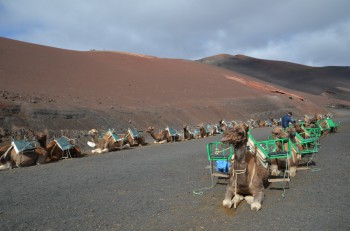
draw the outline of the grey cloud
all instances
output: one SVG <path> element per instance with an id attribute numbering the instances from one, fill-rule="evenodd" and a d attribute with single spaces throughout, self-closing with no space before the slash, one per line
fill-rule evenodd
<path id="1" fill-rule="evenodd" d="M 90 1 L 46 0 L 0 0 L 0 35 L 29 42 L 75 50 L 101 49 L 132 52 L 170 58 L 196 59 L 220 53 L 255 55 L 259 58 L 265 58 L 283 60 L 306 64 L 319 65 L 349 65 L 350 61 L 349 34 L 348 27 L 350 19 L 348 12 L 350 2 L 346 0 L 295 0 L 291 1 L 271 0 L 267 1 L 255 0 L 246 1 L 232 0 L 170 0 L 164 1 L 158 0 L 102 1 L 94 0 Z"/>

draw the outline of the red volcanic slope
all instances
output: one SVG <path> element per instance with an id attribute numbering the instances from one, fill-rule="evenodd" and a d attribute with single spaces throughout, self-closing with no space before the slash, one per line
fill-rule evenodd
<path id="1" fill-rule="evenodd" d="M 190 61 L 170 59 L 162 59 L 153 57 L 114 52 L 94 51 L 84 52 L 65 50 L 19 42 L 1 38 L 0 43 L 0 55 L 1 81 L 6 83 L 1 89 L 11 91 L 22 91 L 39 93 L 54 98 L 68 97 L 71 104 L 77 97 L 86 99 L 86 102 L 98 98 L 105 99 L 123 106 L 142 106 L 149 105 L 170 104 L 192 100 L 210 100 L 214 98 L 226 98 L 265 94 L 266 92 L 256 91 L 229 80 L 225 76 L 238 74 Z"/>
<path id="2" fill-rule="evenodd" d="M 276 110 L 276 105 L 286 107 L 282 110 L 289 108 L 298 108 L 312 112 L 322 109 L 308 101 L 290 100 L 287 89 L 282 89 L 282 93 L 265 86 L 263 83 L 232 71 L 192 61 L 173 59 L 163 59 L 149 56 L 117 52 L 101 51 L 89 51 L 83 52 L 59 49 L 45 46 L 31 44 L 4 38 L 0 38 L 0 80 L 2 84 L 1 90 L 20 95 L 11 101 L 21 105 L 28 104 L 26 97 L 35 97 L 40 100 L 34 105 L 30 103 L 30 107 L 41 108 L 81 108 L 93 110 L 97 109 L 111 113 L 110 109 L 115 109 L 148 111 L 156 114 L 158 109 L 163 107 L 189 109 L 183 120 L 190 117 L 189 113 L 194 113 L 198 120 L 208 120 L 213 110 L 210 106 L 217 105 L 215 115 L 219 118 L 212 118 L 213 122 L 220 118 L 221 112 L 228 112 L 233 113 L 239 110 L 242 115 L 249 114 L 254 114 L 254 108 L 260 113 L 271 110 Z M 293 99 L 306 97 L 294 91 Z M 192 108 L 202 107 L 200 114 L 195 114 Z M 207 107 L 208 113 L 206 118 L 203 107 Z M 8 102 L 3 97 L 0 102 Z M 266 106 L 261 106 L 262 101 Z M 236 106 L 226 107 L 231 104 Z"/>

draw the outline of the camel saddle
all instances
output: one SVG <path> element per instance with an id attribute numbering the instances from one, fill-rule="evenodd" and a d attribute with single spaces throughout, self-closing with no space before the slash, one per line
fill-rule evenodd
<path id="1" fill-rule="evenodd" d="M 27 152 L 25 153 L 31 152 L 35 151 L 34 150 L 37 146 L 37 142 L 34 140 L 17 140 L 13 140 L 12 143 L 11 143 L 15 150 L 17 154 Z"/>
<path id="2" fill-rule="evenodd" d="M 130 134 L 132 138 L 133 139 L 140 138 L 140 134 L 139 133 L 135 128 L 133 129 L 130 128 L 128 129 Z"/>
<path id="3" fill-rule="evenodd" d="M 167 127 L 167 129 L 169 133 L 170 136 L 177 136 L 177 133 L 175 129 L 171 127 Z"/>
<path id="4" fill-rule="evenodd" d="M 55 140 L 60 149 L 63 151 L 71 149 L 71 148 L 75 146 L 70 143 L 68 138 L 66 137 L 61 137 L 56 139 Z"/>
<path id="5" fill-rule="evenodd" d="M 116 142 L 124 139 L 122 138 L 124 137 L 121 137 L 117 134 L 113 131 L 115 130 L 110 130 L 108 131 L 109 133 L 112 137 L 115 143 Z"/>

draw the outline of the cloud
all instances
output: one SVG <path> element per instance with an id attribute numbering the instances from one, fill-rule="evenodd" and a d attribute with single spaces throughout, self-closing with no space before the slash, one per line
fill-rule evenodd
<path id="1" fill-rule="evenodd" d="M 170 58 L 196 59 L 220 53 L 238 54 L 238 53 L 265 58 L 290 61 L 299 63 L 317 65 L 349 65 L 350 61 L 349 34 L 349 26 L 350 16 L 348 12 L 350 5 L 349 0 L 336 0 L 332 1 L 322 0 L 295 0 L 291 1 L 269 0 L 263 3 L 259 0 L 249 0 L 245 1 L 233 0 L 169 0 L 165 1 L 157 0 L 132 0 L 128 1 L 114 0 L 94 0 L 86 1 L 52 0 L 48 1 L 42 0 L 0 0 L 0 36 L 6 37 L 39 44 L 68 49 L 79 50 L 101 49 L 108 50 L 124 51 Z"/>

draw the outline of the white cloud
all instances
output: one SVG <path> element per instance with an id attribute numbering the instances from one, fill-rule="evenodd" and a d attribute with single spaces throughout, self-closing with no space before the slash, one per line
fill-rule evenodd
<path id="1" fill-rule="evenodd" d="M 161 57 L 194 59 L 221 53 L 235 54 L 240 53 L 265 58 L 283 60 L 306 64 L 323 65 L 349 65 L 350 61 L 349 34 L 348 30 L 350 18 L 348 11 L 350 4 L 349 0 L 296 0 L 290 1 L 268 0 L 263 3 L 259 0 L 249 0 L 245 1 L 235 0 L 145 0 L 93 0 L 87 1 L 77 0 L 73 1 L 67 0 L 0 0 L 0 36 L 51 46 L 69 49 L 80 50 L 100 49 L 124 51 L 152 55 Z"/>

